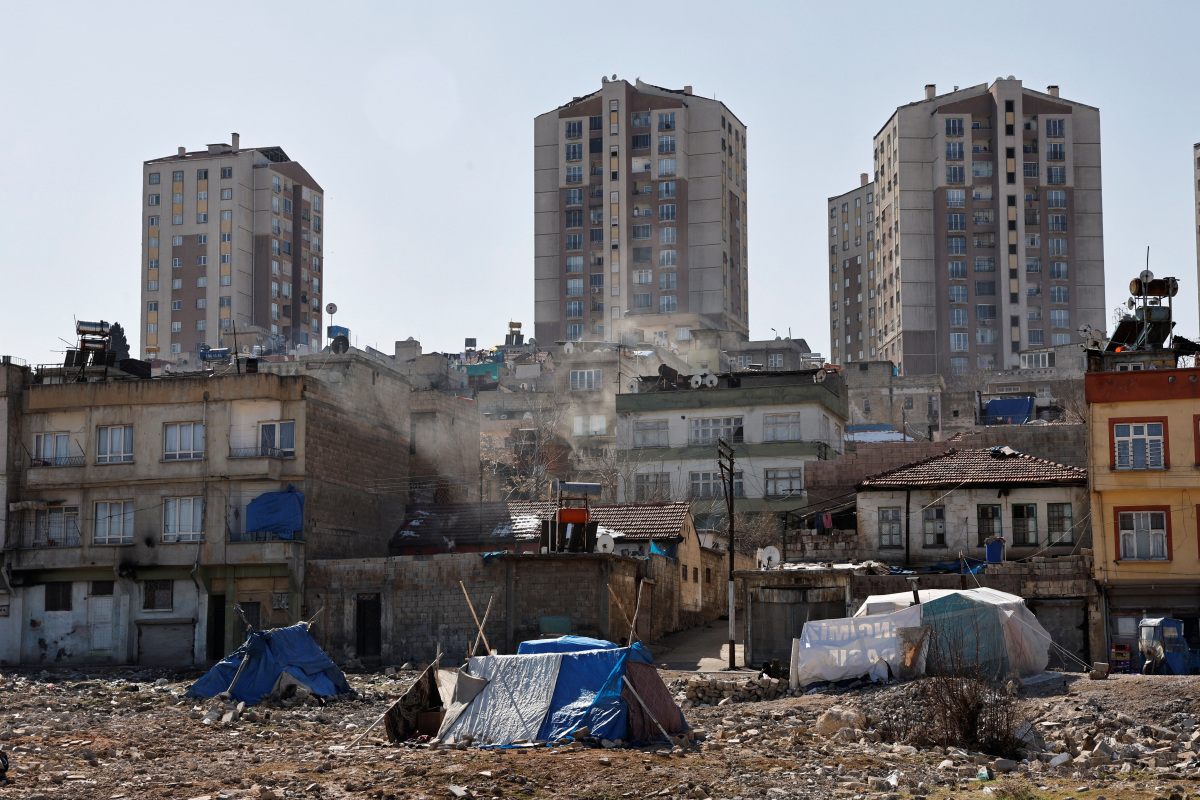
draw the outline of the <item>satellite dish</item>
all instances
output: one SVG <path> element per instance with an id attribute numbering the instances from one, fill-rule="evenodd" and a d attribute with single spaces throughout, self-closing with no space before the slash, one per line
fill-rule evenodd
<path id="1" fill-rule="evenodd" d="M 241 350 L 242 354 L 247 354 L 250 352 L 249 347 L 248 345 L 242 345 Z"/>
<path id="2" fill-rule="evenodd" d="M 331 315 L 336 314 L 337 310 L 336 304 L 332 302 L 327 304 L 326 308 L 326 312 Z"/>
<path id="3" fill-rule="evenodd" d="M 765 567 L 772 567 L 778 565 L 780 562 L 780 552 L 775 546 L 767 546 L 762 553 L 762 562 Z"/>
<path id="4" fill-rule="evenodd" d="M 528 389 L 528 385 L 527 383 L 523 383 L 519 386 L 523 391 L 527 391 Z"/>
<path id="5" fill-rule="evenodd" d="M 704 378 L 704 384 L 709 388 L 716 388 L 719 381 L 717 375 L 711 374 Z"/>
<path id="6" fill-rule="evenodd" d="M 822 383 L 826 379 L 827 375 L 826 371 L 823 369 L 818 369 L 814 375 L 814 383 Z"/>
<path id="7" fill-rule="evenodd" d="M 563 347 L 563 353 L 569 354 L 574 353 L 575 347 L 572 343 L 568 342 Z"/>
<path id="8" fill-rule="evenodd" d="M 627 384 L 627 388 L 629 392 L 634 394 L 638 393 L 639 387 L 639 382 L 635 379 L 631 379 Z"/>
<path id="9" fill-rule="evenodd" d="M 330 346 L 331 352 L 338 354 L 343 354 L 347 353 L 350 345 L 348 338 L 344 334 L 340 334 L 333 339 Z"/>
<path id="10" fill-rule="evenodd" d="M 693 375 L 690 380 L 690 384 L 691 388 L 696 389 L 700 388 L 703 383 L 703 378 L 699 375 Z"/>
<path id="11" fill-rule="evenodd" d="M 1145 283 L 1147 283 L 1153 279 L 1153 274 L 1150 270 L 1146 269 L 1139 274 L 1139 278 Z"/>
<path id="12" fill-rule="evenodd" d="M 530 420 L 528 419 L 533 419 L 533 416 L 531 412 L 525 412 L 522 418 L 525 419 Z"/>
<path id="13" fill-rule="evenodd" d="M 614 538 L 610 535 L 606 533 L 597 535 L 595 552 L 600 553 L 610 553 L 614 552 L 615 543 Z"/>

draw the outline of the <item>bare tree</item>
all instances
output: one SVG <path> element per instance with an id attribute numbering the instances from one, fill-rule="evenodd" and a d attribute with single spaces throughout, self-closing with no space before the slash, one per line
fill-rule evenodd
<path id="1" fill-rule="evenodd" d="M 779 516 L 769 511 L 764 511 L 754 514 L 738 511 L 734 511 L 735 551 L 745 554 L 754 554 L 758 549 L 770 546 L 781 546 L 783 538 L 783 527 Z M 724 515 L 716 532 L 728 541 L 728 516 Z"/>

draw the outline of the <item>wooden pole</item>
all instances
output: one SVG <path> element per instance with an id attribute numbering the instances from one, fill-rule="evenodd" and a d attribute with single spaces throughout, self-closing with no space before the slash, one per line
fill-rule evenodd
<path id="1" fill-rule="evenodd" d="M 625 683 L 631 691 L 643 709 L 659 729 L 662 734 L 669 743 L 675 744 L 676 740 L 669 735 L 653 714 L 632 685 L 627 676 L 622 676 Z"/>
<path id="2" fill-rule="evenodd" d="M 623 606 L 616 595 L 610 584 L 606 584 L 607 588 L 626 621 L 628 623 L 633 627 L 633 623 L 628 614 L 624 609 Z M 630 646 L 633 641 L 629 641 Z"/>
<path id="3" fill-rule="evenodd" d="M 636 602 L 635 609 L 631 623 L 630 634 L 628 640 L 632 645 L 633 636 L 635 635 L 637 617 L 640 610 L 640 602 L 644 581 L 640 581 L 638 585 L 637 597 Z"/>
<path id="4" fill-rule="evenodd" d="M 460 585 L 479 631 L 479 636 L 483 638 L 484 643 L 488 653 L 491 654 L 491 649 L 475 611 L 462 581 L 460 579 Z"/>
<path id="5" fill-rule="evenodd" d="M 489 595 L 489 601 L 481 627 L 480 633 L 474 642 L 471 649 L 470 656 L 473 656 L 476 650 L 482 631 L 482 627 L 485 626 L 489 616 L 493 601 L 493 597 Z M 439 654 L 440 652 L 440 644 L 439 646 Z"/>

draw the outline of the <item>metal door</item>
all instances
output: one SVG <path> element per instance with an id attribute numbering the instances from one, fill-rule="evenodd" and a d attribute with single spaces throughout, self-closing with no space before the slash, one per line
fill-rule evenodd
<path id="1" fill-rule="evenodd" d="M 358 656 L 379 656 L 381 652 L 381 602 L 379 593 L 357 594 L 356 609 L 356 647 Z"/>
<path id="2" fill-rule="evenodd" d="M 805 589 L 791 588 L 760 588 L 752 592 L 751 623 L 753 641 L 752 652 L 755 664 L 774 659 L 790 659 L 792 639 L 801 637 L 805 622 L 812 620 L 840 618 L 845 615 L 844 589 L 834 587 Z"/>
<path id="3" fill-rule="evenodd" d="M 113 596 L 90 596 L 88 600 L 88 622 L 90 641 L 90 650 L 112 650 L 113 616 Z"/>
<path id="4" fill-rule="evenodd" d="M 185 667 L 193 665 L 194 637 L 194 625 L 191 620 L 155 622 L 144 620 L 138 620 L 138 664 L 145 666 Z"/>

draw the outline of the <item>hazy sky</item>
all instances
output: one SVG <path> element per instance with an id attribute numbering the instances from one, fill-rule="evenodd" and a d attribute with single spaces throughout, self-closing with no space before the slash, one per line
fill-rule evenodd
<path id="1" fill-rule="evenodd" d="M 326 294 L 357 341 L 390 351 L 394 340 L 417 335 L 428 349 L 460 350 L 464 336 L 499 343 L 511 318 L 533 330 L 533 117 L 599 87 L 602 73 L 719 97 L 748 125 L 749 305 L 753 338 L 791 333 L 828 355 L 825 201 L 871 170 L 871 137 L 896 106 L 922 98 L 926 82 L 944 91 L 1013 75 L 1037 91 L 1058 83 L 1064 97 L 1101 108 L 1107 306 L 1118 306 L 1150 243 L 1153 271 L 1182 278 L 1179 331 L 1198 332 L 1191 147 L 1200 137 L 1200 104 L 1196 99 L 1198 5 L 1105 3 L 747 3 L 710 4 L 412 3 L 6 4 L 0 38 L 0 235 L 5 251 L 0 267 L 0 350 L 37 363 L 58 360 L 74 316 L 139 325 L 141 161 L 241 135 L 242 146 L 280 145 L 321 183 L 326 192 Z"/>

